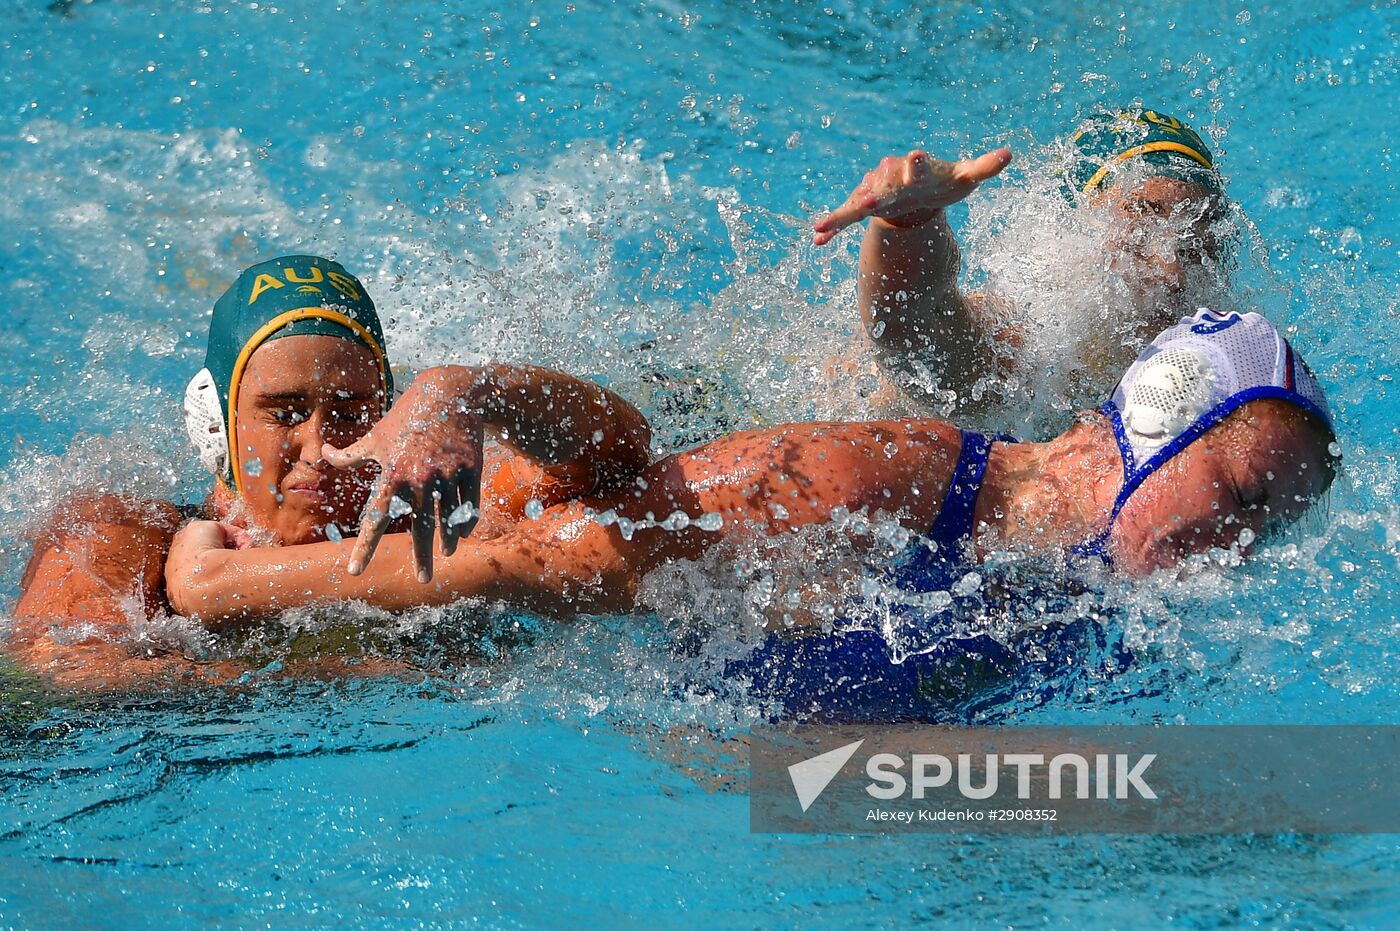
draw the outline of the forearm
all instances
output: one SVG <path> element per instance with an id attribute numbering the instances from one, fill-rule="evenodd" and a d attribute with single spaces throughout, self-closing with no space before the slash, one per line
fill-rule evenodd
<path id="1" fill-rule="evenodd" d="M 445 366 L 423 374 L 435 378 L 463 404 L 482 412 L 484 421 L 502 441 L 545 466 L 572 464 L 586 466 L 601 486 L 635 474 L 647 465 L 651 432 L 646 419 L 628 401 L 597 385 L 560 372 L 533 366 L 492 364 L 478 368 Z"/>
<path id="2" fill-rule="evenodd" d="M 636 573 L 616 558 L 602 528 L 579 507 L 563 507 L 506 539 L 464 541 L 450 558 L 437 554 L 439 568 L 430 583 L 419 582 L 413 566 L 411 537 L 405 533 L 385 535 L 376 556 L 359 576 L 346 571 L 353 541 L 241 550 L 210 550 L 199 557 L 197 569 L 171 583 L 174 609 L 216 631 L 297 607 L 355 600 L 386 611 L 404 611 L 423 606 L 440 606 L 468 598 L 502 601 L 549 615 L 628 610 L 634 597 Z M 582 553 L 573 548 L 567 558 L 560 558 L 560 537 L 577 537 L 580 532 L 603 544 Z M 577 525 L 570 534 L 560 524 Z"/>
<path id="3" fill-rule="evenodd" d="M 935 362 L 947 387 L 958 389 L 975 380 L 981 370 L 987 336 L 983 321 L 973 305 L 959 292 L 960 252 L 942 209 L 924 223 L 910 227 L 898 227 L 878 218 L 871 218 L 861 250 L 858 281 L 859 303 L 867 333 L 886 359 L 904 368 L 913 357 Z"/>
<path id="4" fill-rule="evenodd" d="M 182 577 L 167 579 L 172 605 L 178 613 L 198 619 L 210 630 L 239 626 L 239 622 L 270 616 L 290 608 L 355 599 L 389 610 L 403 610 L 420 605 L 443 604 L 451 598 L 433 599 L 442 586 L 438 580 L 426 586 L 416 581 L 408 534 L 387 534 L 379 545 L 379 556 L 361 575 L 352 575 L 345 569 L 350 557 L 352 541 L 243 549 L 208 550 Z"/>

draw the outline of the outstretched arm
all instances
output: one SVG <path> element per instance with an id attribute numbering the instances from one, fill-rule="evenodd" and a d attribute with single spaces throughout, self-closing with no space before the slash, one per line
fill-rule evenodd
<path id="1" fill-rule="evenodd" d="M 163 689 L 179 685 L 235 682 L 249 667 L 243 661 L 195 660 L 167 644 L 139 639 L 138 624 L 168 611 L 164 578 L 167 553 L 183 517 L 166 502 L 141 501 L 115 495 L 102 495 L 71 501 L 39 534 L 22 582 L 5 651 L 25 668 L 56 688 L 88 692 L 142 688 Z M 345 675 L 348 667 L 337 657 L 327 656 L 287 661 L 287 674 L 329 676 Z M 231 546 L 244 531 L 198 520 L 192 526 L 215 530 L 217 537 L 194 535 L 217 547 Z M 353 668 L 358 674 L 374 671 L 393 673 L 401 668 L 393 661 L 358 657 Z"/>
<path id="2" fill-rule="evenodd" d="M 945 208 L 966 198 L 979 184 L 999 173 L 1011 160 L 1011 151 L 1002 147 L 970 160 L 948 163 L 916 150 L 901 158 L 887 157 L 862 180 L 842 206 L 815 223 L 814 243 L 823 245 L 848 226 L 870 219 L 860 255 L 858 282 L 859 303 L 866 330 L 886 367 L 907 374 L 916 361 L 935 364 L 944 386 L 963 396 L 988 370 L 988 348 L 994 337 L 980 296 L 964 296 L 957 287 L 962 258 L 945 216 Z"/>
<path id="3" fill-rule="evenodd" d="M 390 558 L 378 560 L 357 577 L 344 570 L 349 543 L 325 543 L 270 549 L 236 551 L 222 548 L 220 526 L 207 522 L 190 526 L 176 540 L 166 571 L 174 608 L 216 627 L 310 603 L 354 598 L 387 610 L 444 604 L 466 597 L 500 600 L 553 616 L 625 611 L 633 607 L 641 577 L 667 560 L 698 558 L 710 545 L 735 533 L 776 534 L 830 521 L 832 508 L 883 510 L 897 515 L 911 530 L 925 531 L 937 514 L 959 450 L 958 430 L 937 420 L 849 424 L 807 424 L 736 434 L 652 464 L 633 484 L 600 496 L 560 504 L 498 538 L 467 541 L 443 561 L 438 574 L 429 584 L 419 583 L 406 566 L 412 542 L 405 533 L 388 535 L 382 544 Z M 605 526 L 595 515 L 610 510 L 640 526 L 625 535 L 616 524 Z M 658 527 L 678 510 L 688 518 Z M 721 525 L 699 520 L 700 515 L 718 515 Z"/>

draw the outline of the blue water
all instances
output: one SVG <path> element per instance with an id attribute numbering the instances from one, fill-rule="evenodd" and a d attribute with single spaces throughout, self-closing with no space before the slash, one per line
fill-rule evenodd
<path id="1" fill-rule="evenodd" d="M 1398 690 L 1396 324 L 1400 306 L 1396 179 L 1396 19 L 1389 3 L 1041 5 L 791 3 L 465 4 L 122 2 L 13 5 L 0 15 L 0 291 L 8 326 L 0 351 L 0 585 L 13 596 L 33 529 L 67 488 L 102 485 L 191 500 L 205 485 L 177 429 L 178 396 L 201 357 L 207 307 L 238 268 L 261 255 L 304 250 L 331 253 L 361 273 L 385 313 L 391 349 L 406 367 L 495 357 L 555 364 L 602 379 L 640 401 L 668 445 L 703 437 L 729 423 L 862 415 L 869 371 L 833 386 L 821 366 L 853 332 L 854 235 L 821 252 L 807 245 L 806 225 L 884 154 L 923 145 L 951 155 L 1007 141 L 1023 156 L 995 192 L 1033 183 L 1035 153 L 1095 105 L 1136 99 L 1189 119 L 1209 135 L 1247 227 L 1238 290 L 1294 333 L 1330 394 L 1347 469 L 1325 510 L 1247 563 L 1080 596 L 1140 657 L 1126 674 L 1069 676 L 1051 697 L 1031 686 L 969 717 L 1007 723 L 1394 722 Z M 724 586 L 678 573 L 659 582 L 678 603 L 654 616 L 597 619 L 520 636 L 505 612 L 350 620 L 410 630 L 424 672 L 411 681 L 285 682 L 270 674 L 235 692 L 160 700 L 57 700 L 10 680 L 0 694 L 0 923 L 19 926 L 473 921 L 494 926 L 663 922 L 687 926 L 901 924 L 1370 927 L 1394 924 L 1400 856 L 1392 837 L 903 839 L 750 836 L 738 738 L 759 712 L 676 651 L 679 626 L 724 627 L 761 583 Z M 717 383 L 696 414 L 647 378 L 657 373 Z M 953 218 L 975 240 L 996 226 L 976 205 Z M 434 645 L 445 628 L 465 629 L 470 663 Z M 176 619 L 153 632 L 210 648 Z"/>

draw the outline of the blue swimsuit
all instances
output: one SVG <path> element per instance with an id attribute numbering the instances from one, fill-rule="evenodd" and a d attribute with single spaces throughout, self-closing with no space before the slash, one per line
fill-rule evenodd
<path id="1" fill-rule="evenodd" d="M 1095 653 L 1110 672 L 1131 662 L 1131 654 L 1096 623 L 1086 620 L 1050 624 L 1019 634 L 1010 646 L 986 634 L 958 634 L 950 626 L 957 609 L 928 613 L 893 604 L 890 609 L 921 624 L 934 648 L 895 663 L 888 640 L 878 630 L 854 629 L 823 636 L 769 636 L 750 656 L 727 663 L 724 675 L 747 680 L 752 696 L 779 701 L 785 714 L 843 720 L 962 720 L 992 705 L 1005 705 L 1012 696 L 1034 694 L 1040 702 L 1056 692 L 1068 670 L 1086 671 Z M 1123 481 L 1107 529 L 1075 551 L 1108 561 L 1108 540 L 1113 523 L 1131 495 L 1147 477 L 1242 404 L 1263 396 L 1285 399 L 1332 423 L 1319 384 L 1282 335 L 1260 315 L 1200 311 L 1159 335 L 1129 369 L 1102 410 L 1114 426 L 1123 463 Z M 963 431 L 959 457 L 942 507 L 923 544 L 914 546 L 886 576 L 899 588 L 913 592 L 947 591 L 966 569 L 970 557 L 975 508 L 993 441 L 1015 442 L 1014 438 Z M 1055 600 L 1054 593 L 1021 592 L 1013 596 Z"/>
<path id="2" fill-rule="evenodd" d="M 785 714 L 837 720 L 960 720 L 979 707 L 1003 700 L 1021 684 L 1010 675 L 1022 665 L 1014 651 L 988 635 L 954 636 L 951 629 L 954 610 L 928 617 L 915 617 L 926 633 L 938 637 L 937 626 L 950 628 L 931 650 L 894 662 L 888 641 L 879 630 L 852 629 L 829 635 L 769 636 L 752 654 L 726 664 L 725 677 L 747 679 L 751 696 L 779 701 Z M 968 566 L 976 503 L 993 441 L 1015 442 L 1014 438 L 963 431 L 959 456 L 941 511 L 923 541 L 912 546 L 886 577 L 897 588 L 912 593 L 947 590 Z M 891 609 L 905 616 L 918 610 L 892 604 Z M 1063 651 L 1043 651 L 1039 654 L 1046 657 Z"/>
<path id="3" fill-rule="evenodd" d="M 936 545 L 938 551 L 950 555 L 961 554 L 971 540 L 975 508 L 993 442 L 1018 442 L 1013 436 L 998 434 L 990 438 L 984 434 L 962 430 L 959 456 L 945 499 L 939 514 L 926 537 Z"/>

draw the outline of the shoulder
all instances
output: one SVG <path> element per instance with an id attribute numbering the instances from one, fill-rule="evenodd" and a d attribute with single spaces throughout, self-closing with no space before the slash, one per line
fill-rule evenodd
<path id="1" fill-rule="evenodd" d="M 34 548 L 22 580 L 16 614 L 66 617 L 88 612 L 106 619 L 113 614 L 115 601 L 135 594 L 156 611 L 164 601 L 160 594 L 164 561 L 175 533 L 185 519 L 179 508 L 169 502 L 110 494 L 79 496 L 63 503 L 34 536 Z"/>
<path id="2" fill-rule="evenodd" d="M 49 519 L 39 530 L 40 536 L 82 533 L 101 526 L 118 526 L 172 535 L 187 518 L 185 509 L 166 501 L 154 499 L 143 499 L 115 494 L 92 494 L 76 496 L 61 503 Z"/>
<path id="3" fill-rule="evenodd" d="M 63 503 L 36 532 L 33 551 L 12 613 L 14 622 L 4 650 L 26 668 L 63 688 L 125 688 L 146 680 L 167 684 L 202 672 L 177 655 L 132 654 L 130 638 L 132 624 L 167 611 L 163 572 L 173 537 L 185 519 L 182 509 L 168 502 L 110 494 L 77 496 Z"/>

